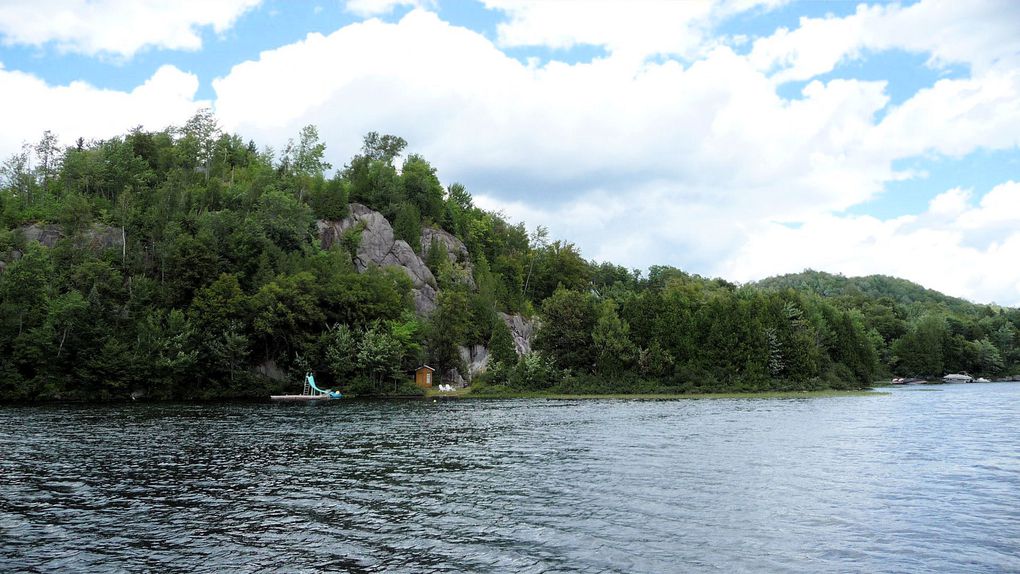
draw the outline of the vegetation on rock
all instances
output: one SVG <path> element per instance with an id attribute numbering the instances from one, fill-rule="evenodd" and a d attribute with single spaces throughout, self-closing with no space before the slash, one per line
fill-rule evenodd
<path id="1" fill-rule="evenodd" d="M 52 134 L 3 163 L 0 186 L 0 399 L 113 399 L 138 396 L 160 399 L 260 396 L 294 387 L 302 372 L 312 369 L 324 385 L 360 394 L 407 393 L 412 370 L 421 363 L 465 373 L 460 346 L 489 346 L 489 370 L 473 383 L 478 389 L 572 393 L 724 392 L 863 388 L 887 373 L 936 375 L 957 370 L 993 375 L 1020 364 L 1018 311 L 956 300 L 892 278 L 849 279 L 811 272 L 741 287 L 666 267 L 651 267 L 647 276 L 612 264 L 585 261 L 575 246 L 476 207 L 463 185 L 443 186 L 429 161 L 414 154 L 399 162 L 407 143 L 399 137 L 368 133 L 362 151 L 331 176 L 315 126 L 306 126 L 281 155 L 221 131 L 212 115 L 203 111 L 182 127 L 153 132 L 136 129 L 123 136 L 59 149 Z M 538 320 L 533 352 L 518 357 L 520 314 Z M 380 254 L 366 253 L 362 241 L 378 241 Z M 47 247 L 34 240 L 48 232 Z"/>

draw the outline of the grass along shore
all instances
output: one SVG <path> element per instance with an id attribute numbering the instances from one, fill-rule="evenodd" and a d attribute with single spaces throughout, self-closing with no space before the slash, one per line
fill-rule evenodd
<path id="1" fill-rule="evenodd" d="M 432 389 L 426 391 L 426 398 L 468 398 L 491 399 L 515 399 L 526 398 L 556 400 L 598 399 L 603 400 L 689 400 L 712 399 L 784 399 L 882 396 L 890 393 L 871 390 L 844 391 L 838 390 L 749 392 L 745 393 L 696 393 L 602 394 L 573 394 L 547 393 L 531 391 L 508 391 L 495 393 L 489 392 L 476 393 L 469 387 L 449 392 L 445 392 Z"/>

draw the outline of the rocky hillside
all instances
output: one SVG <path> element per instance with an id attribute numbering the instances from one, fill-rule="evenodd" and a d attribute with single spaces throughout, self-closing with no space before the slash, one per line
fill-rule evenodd
<path id="1" fill-rule="evenodd" d="M 339 221 L 318 220 L 316 224 L 322 246 L 325 250 L 340 243 L 354 248 L 354 262 L 360 273 L 372 266 L 394 267 L 403 271 L 412 281 L 415 310 L 421 316 L 428 316 L 436 309 L 438 293 L 436 278 L 424 261 L 425 255 L 435 242 L 445 250 L 449 260 L 472 291 L 477 289 L 470 260 L 470 254 L 462 241 L 444 229 L 423 228 L 417 252 L 403 240 L 395 238 L 392 226 L 382 214 L 358 203 L 351 203 L 349 207 L 348 215 Z M 452 372 L 445 374 L 446 378 L 459 382 L 469 381 L 486 370 L 489 359 L 488 349 L 482 345 L 459 347 L 460 356 L 467 368 L 467 373 Z M 518 355 L 529 354 L 536 324 L 518 314 L 498 313 L 509 329 Z"/>

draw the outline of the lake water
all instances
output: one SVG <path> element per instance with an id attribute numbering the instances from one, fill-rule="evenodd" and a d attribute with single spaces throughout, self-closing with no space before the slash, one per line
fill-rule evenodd
<path id="1" fill-rule="evenodd" d="M 1020 383 L 897 388 L 884 396 L 768 400 L 630 401 L 463 401 L 343 402 L 322 405 L 256 404 L 0 407 L 0 571 L 317 572 L 1020 572 Z"/>

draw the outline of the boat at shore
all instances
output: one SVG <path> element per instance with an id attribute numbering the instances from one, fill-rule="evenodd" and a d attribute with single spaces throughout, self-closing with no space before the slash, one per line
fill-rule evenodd
<path id="1" fill-rule="evenodd" d="M 312 373 L 306 373 L 303 389 L 301 394 L 282 395 L 271 395 L 270 399 L 274 401 L 308 402 L 321 401 L 325 401 L 341 399 L 344 396 L 338 391 L 322 389 L 316 385 Z"/>
<path id="2" fill-rule="evenodd" d="M 962 374 L 956 373 L 958 374 L 948 374 L 943 377 L 942 380 L 945 383 L 970 383 L 974 381 L 973 377 L 967 374 L 963 373 Z"/>

